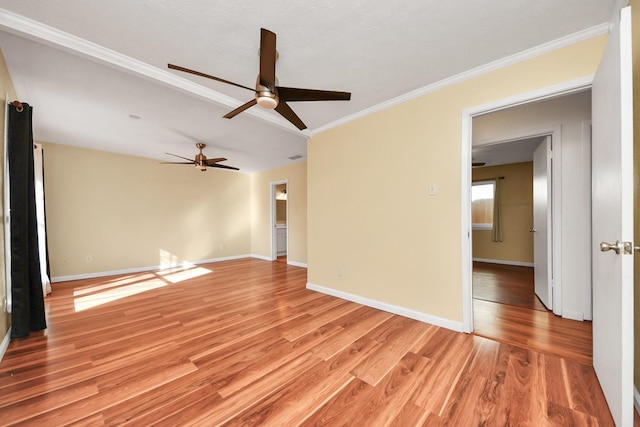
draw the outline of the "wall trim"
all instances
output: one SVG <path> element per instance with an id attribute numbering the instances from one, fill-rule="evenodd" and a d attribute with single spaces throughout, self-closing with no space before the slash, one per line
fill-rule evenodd
<path id="1" fill-rule="evenodd" d="M 294 261 L 287 261 L 287 264 L 293 266 L 305 268 L 308 268 L 307 264 L 305 263 L 298 262 Z"/>
<path id="2" fill-rule="evenodd" d="M 272 262 L 274 261 L 271 257 L 255 254 L 251 254 L 250 257 L 263 260 L 266 261 Z"/>
<path id="3" fill-rule="evenodd" d="M 506 57 L 455 75 L 392 99 L 319 127 L 312 130 L 310 137 L 316 134 L 364 117 L 424 95 L 488 73 L 553 51 L 597 36 L 609 33 L 610 29 L 609 23 L 604 23 L 532 48 Z"/>
<path id="4" fill-rule="evenodd" d="M 146 63 L 23 16 L 0 8 L 0 28 L 17 35 L 58 47 L 71 53 L 96 60 L 156 81 L 202 98 L 230 108 L 235 108 L 241 101 Z M 496 70 L 609 32 L 610 28 L 609 23 L 603 23 L 540 45 L 455 75 L 397 97 L 314 129 L 301 131 L 292 128 L 287 121 L 260 109 L 249 109 L 245 113 L 277 126 L 289 132 L 304 136 L 308 138 L 316 134 L 358 119 L 426 94 Z"/>
<path id="5" fill-rule="evenodd" d="M 497 260 L 491 259 L 477 258 L 473 258 L 474 263 L 475 262 L 480 262 L 505 265 L 519 266 L 530 267 L 534 267 L 534 263 L 528 262 L 513 261 L 507 260 Z"/>
<path id="6" fill-rule="evenodd" d="M 442 318 L 402 307 L 389 304 L 364 297 L 321 286 L 307 282 L 306 288 L 315 291 L 353 302 L 416 320 L 448 329 L 458 332 L 462 332 L 462 323 Z"/>
<path id="7" fill-rule="evenodd" d="M 9 328 L 1 343 L 0 344 L 0 361 L 2 360 L 5 353 L 8 348 L 11 338 L 11 327 L 9 327 Z"/>
<path id="8" fill-rule="evenodd" d="M 194 261 L 186 261 L 169 265 L 160 265 L 134 268 L 90 273 L 74 275 L 60 276 L 51 277 L 51 282 L 54 283 L 103 277 L 110 276 L 162 270 L 179 267 L 186 267 L 193 265 L 218 262 L 252 257 L 256 258 L 256 256 L 250 255 L 238 255 L 233 256 L 205 259 Z"/>

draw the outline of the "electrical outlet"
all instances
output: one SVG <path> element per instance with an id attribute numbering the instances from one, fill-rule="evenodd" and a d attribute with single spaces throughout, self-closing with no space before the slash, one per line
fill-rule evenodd
<path id="1" fill-rule="evenodd" d="M 225 244 L 220 244 L 219 247 L 221 251 L 224 251 L 226 248 Z"/>
<path id="2" fill-rule="evenodd" d="M 343 275 L 343 270 L 341 266 L 339 266 L 338 265 L 337 270 L 338 277 L 342 277 Z"/>
<path id="3" fill-rule="evenodd" d="M 86 258 L 86 262 L 88 263 L 90 263 L 94 260 L 93 259 L 92 255 L 87 255 Z"/>

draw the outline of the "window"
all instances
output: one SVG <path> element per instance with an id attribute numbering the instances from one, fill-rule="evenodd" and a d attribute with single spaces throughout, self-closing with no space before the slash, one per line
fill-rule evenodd
<path id="1" fill-rule="evenodd" d="M 477 230 L 491 230 L 493 226 L 494 194 L 495 190 L 495 181 L 484 181 L 474 182 L 472 185 L 471 197 L 472 203 L 471 213 L 472 211 L 472 229 Z"/>

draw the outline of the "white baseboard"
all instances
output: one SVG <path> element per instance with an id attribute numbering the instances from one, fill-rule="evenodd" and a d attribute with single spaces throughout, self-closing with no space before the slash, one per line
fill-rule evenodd
<path id="1" fill-rule="evenodd" d="M 294 261 L 287 261 L 287 264 L 293 266 L 305 268 L 309 268 L 308 267 L 306 263 L 302 263 Z"/>
<path id="2" fill-rule="evenodd" d="M 639 392 L 637 387 L 634 384 L 634 406 L 637 413 L 640 414 L 640 392 Z"/>
<path id="3" fill-rule="evenodd" d="M 251 255 L 238 255 L 234 256 L 205 259 L 189 262 L 186 261 L 169 265 L 161 265 L 126 269 L 91 273 L 74 275 L 51 277 L 51 282 L 53 283 L 94 278 L 126 274 L 130 274 L 151 271 L 156 271 L 179 267 L 186 267 L 190 265 L 194 265 L 232 260 L 253 257 L 258 257 Z"/>
<path id="4" fill-rule="evenodd" d="M 10 326 L 5 336 L 0 344 L 0 361 L 2 360 L 5 353 L 8 347 L 10 342 L 11 332 L 11 328 Z"/>
<path id="5" fill-rule="evenodd" d="M 251 254 L 250 257 L 267 261 L 274 261 L 271 257 L 255 254 Z"/>
<path id="6" fill-rule="evenodd" d="M 585 320 L 584 316 L 582 312 L 575 312 L 564 310 L 562 312 L 562 318 L 579 321 L 583 321 Z"/>
<path id="7" fill-rule="evenodd" d="M 504 260 L 485 259 L 481 258 L 473 258 L 473 261 L 478 262 L 490 263 L 497 264 L 506 265 L 521 266 L 530 267 L 534 267 L 534 264 L 529 262 L 512 261 Z"/>
<path id="8" fill-rule="evenodd" d="M 307 283 L 306 288 L 312 290 L 319 292 L 381 310 L 409 318 L 459 332 L 463 331 L 462 323 L 453 321 L 402 307 L 393 305 L 386 303 L 355 295 L 318 285 Z"/>

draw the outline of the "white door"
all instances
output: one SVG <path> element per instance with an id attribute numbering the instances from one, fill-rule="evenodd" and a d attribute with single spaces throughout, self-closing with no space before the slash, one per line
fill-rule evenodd
<path id="1" fill-rule="evenodd" d="M 551 199 L 551 180 L 548 175 L 552 172 L 551 161 L 551 137 L 547 136 L 534 152 L 533 167 L 533 227 L 530 231 L 534 233 L 534 283 L 535 293 L 547 309 L 553 309 L 552 302 L 552 279 L 551 275 L 552 267 L 552 251 L 550 245 L 552 228 L 550 203 Z"/>
<path id="2" fill-rule="evenodd" d="M 623 242 L 633 242 L 633 172 L 631 42 L 630 7 L 622 9 L 620 24 L 614 26 L 593 83 L 592 100 L 593 141 L 592 146 L 593 268 L 593 365 L 617 426 L 633 426 L 633 256 L 625 253 Z M 613 249 L 602 252 L 601 243 L 609 243 Z"/>

